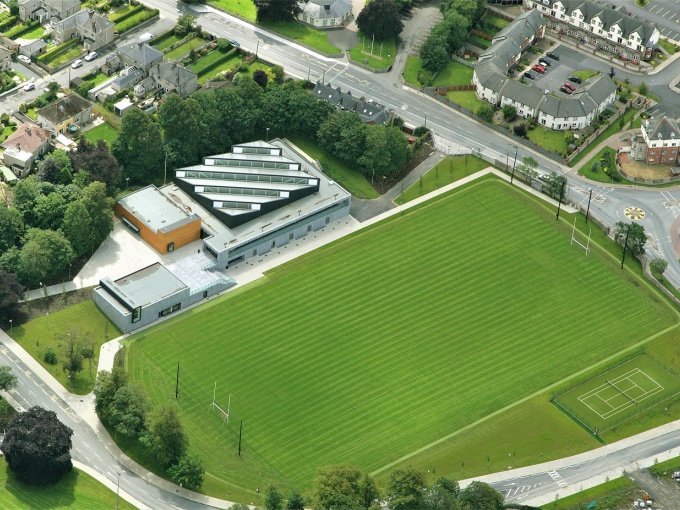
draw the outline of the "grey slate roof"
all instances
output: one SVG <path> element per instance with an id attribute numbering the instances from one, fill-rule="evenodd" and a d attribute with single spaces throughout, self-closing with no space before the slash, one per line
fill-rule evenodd
<path id="1" fill-rule="evenodd" d="M 517 45 L 522 46 L 524 41 L 537 33 L 541 26 L 545 24 L 542 14 L 536 10 L 532 9 L 523 13 L 518 16 L 509 24 L 493 36 L 492 42 L 494 43 L 498 40 L 506 39 L 507 38 L 513 40 Z"/>
<path id="2" fill-rule="evenodd" d="M 41 109 L 37 110 L 37 114 L 47 119 L 54 124 L 59 124 L 64 121 L 91 107 L 92 103 L 75 94 L 70 94 L 57 101 Z"/>
<path id="3" fill-rule="evenodd" d="M 608 6 L 595 2 L 580 0 L 547 0 L 547 4 L 551 9 L 557 1 L 564 6 L 566 14 L 571 15 L 575 9 L 579 9 L 584 16 L 584 22 L 589 23 L 596 15 L 603 24 L 603 30 L 608 31 L 614 24 L 618 25 L 626 39 L 633 33 L 637 33 L 645 46 L 649 44 L 649 40 L 655 29 L 655 25 L 645 21 L 633 15 L 629 16 L 627 7 L 622 6 L 618 9 L 613 9 Z"/>
<path id="4" fill-rule="evenodd" d="M 514 80 L 507 80 L 501 92 L 502 96 L 507 97 L 517 102 L 534 108 L 537 108 L 543 97 L 543 92 L 530 84 L 526 85 Z"/>
<path id="5" fill-rule="evenodd" d="M 74 8 L 80 9 L 81 3 L 79 0 L 42 0 L 43 4 L 50 7 L 52 9 L 62 13 L 66 11 L 71 10 Z"/>
<path id="6" fill-rule="evenodd" d="M 149 74 L 153 76 L 157 76 L 177 86 L 180 86 L 188 82 L 197 77 L 197 75 L 191 71 L 181 66 L 174 63 L 164 61 L 158 64 L 157 64 L 149 70 Z"/>
<path id="7" fill-rule="evenodd" d="M 10 50 L 2 46 L 0 46 L 0 60 L 3 60 L 9 57 L 11 57 L 12 53 Z"/>
<path id="8" fill-rule="evenodd" d="M 658 119 L 652 119 L 644 123 L 642 127 L 645 130 L 650 141 L 657 140 L 668 140 L 673 139 L 680 140 L 680 128 L 677 122 L 671 118 L 663 117 Z"/>
<path id="9" fill-rule="evenodd" d="M 385 125 L 391 119 L 391 114 L 385 109 L 384 105 L 363 100 L 353 97 L 350 92 L 344 93 L 339 87 L 336 89 L 328 85 L 318 82 L 312 92 L 315 97 L 328 101 L 341 109 L 354 112 L 360 115 L 363 121 L 367 123 L 372 123 Z"/>
<path id="10" fill-rule="evenodd" d="M 71 28 L 85 27 L 89 30 L 92 30 L 92 23 L 94 23 L 94 32 L 98 33 L 115 24 L 112 21 L 96 13 L 89 12 L 88 10 L 82 10 L 74 14 L 55 24 L 55 29 L 61 31 Z"/>
<path id="11" fill-rule="evenodd" d="M 600 75 L 592 78 L 583 86 L 583 92 L 587 92 L 592 98 L 596 102 L 599 104 L 609 97 L 617 88 L 615 83 L 606 75 Z"/>
<path id="12" fill-rule="evenodd" d="M 343 18 L 348 12 L 352 10 L 352 2 L 348 0 L 310 0 L 307 2 L 300 2 L 298 5 L 302 11 L 303 14 L 315 19 L 320 19 Z"/>
<path id="13" fill-rule="evenodd" d="M 132 43 L 123 45 L 118 48 L 119 53 L 133 60 L 143 66 L 151 65 L 152 64 L 163 59 L 163 53 L 145 43 L 133 42 Z"/>

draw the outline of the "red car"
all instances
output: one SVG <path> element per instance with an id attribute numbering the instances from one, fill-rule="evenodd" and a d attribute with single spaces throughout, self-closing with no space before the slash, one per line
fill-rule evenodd
<path id="1" fill-rule="evenodd" d="M 563 87 L 570 89 L 571 91 L 575 91 L 576 89 L 572 84 L 568 83 L 564 83 Z"/>
<path id="2" fill-rule="evenodd" d="M 533 65 L 531 69 L 541 74 L 543 74 L 545 73 L 545 69 L 543 66 L 537 65 Z"/>
<path id="3" fill-rule="evenodd" d="M 572 94 L 572 90 L 563 86 L 559 88 L 559 90 L 564 93 L 568 94 Z"/>

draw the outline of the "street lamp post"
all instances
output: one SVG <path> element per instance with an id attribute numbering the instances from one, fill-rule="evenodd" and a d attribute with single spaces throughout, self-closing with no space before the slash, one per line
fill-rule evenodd
<path id="1" fill-rule="evenodd" d="M 116 509 L 120 508 L 119 507 L 119 495 L 120 483 L 120 479 L 121 473 L 119 472 L 117 472 L 117 483 L 116 502 Z"/>
<path id="2" fill-rule="evenodd" d="M 126 192 L 128 191 L 129 183 L 129 177 L 126 177 Z"/>
<path id="3" fill-rule="evenodd" d="M 69 263 L 69 282 L 71 279 L 71 269 L 72 265 L 73 264 Z"/>
<path id="4" fill-rule="evenodd" d="M 9 320 L 10 326 L 10 336 L 12 336 L 13 330 L 13 319 L 11 319 Z"/>
<path id="5" fill-rule="evenodd" d="M 266 130 L 266 140 L 268 143 L 269 137 L 269 135 L 270 127 L 267 127 Z"/>
<path id="6" fill-rule="evenodd" d="M 516 164 L 518 152 L 518 148 L 517 146 L 513 146 L 516 150 L 513 162 L 513 166 L 510 183 L 512 185 L 514 178 L 514 176 Z"/>

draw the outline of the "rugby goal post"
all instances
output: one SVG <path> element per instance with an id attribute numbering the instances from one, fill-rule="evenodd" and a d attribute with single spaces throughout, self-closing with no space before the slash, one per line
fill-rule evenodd
<path id="1" fill-rule="evenodd" d="M 216 398 L 216 381 L 214 386 L 212 402 L 209 407 L 209 411 L 216 409 L 220 412 L 223 419 L 223 423 L 228 422 L 230 413 L 230 405 L 231 395 L 229 395 L 228 400 L 228 405 L 226 413 L 217 403 Z"/>
<path id="2" fill-rule="evenodd" d="M 591 228 L 589 231 L 587 242 L 585 245 L 578 240 L 575 236 L 575 228 L 576 218 L 574 218 L 574 220 L 571 238 L 571 242 L 572 246 L 575 242 L 577 244 L 585 250 L 587 256 L 589 252 L 589 248 L 592 230 Z"/>

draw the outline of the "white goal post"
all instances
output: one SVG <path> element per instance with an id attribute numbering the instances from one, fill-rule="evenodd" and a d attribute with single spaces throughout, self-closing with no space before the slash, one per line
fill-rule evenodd
<path id="1" fill-rule="evenodd" d="M 217 403 L 216 398 L 216 381 L 214 386 L 212 402 L 209 407 L 209 411 L 211 411 L 215 408 L 221 412 L 223 418 L 223 423 L 228 422 L 229 420 L 231 395 L 229 395 L 228 400 L 228 405 L 226 413 Z"/>
<path id="2" fill-rule="evenodd" d="M 574 218 L 574 222 L 572 231 L 571 240 L 571 244 L 575 243 L 577 244 L 585 250 L 587 256 L 589 252 L 589 248 L 592 230 L 591 228 L 589 231 L 587 242 L 585 245 L 577 240 L 575 236 L 575 228 L 576 218 Z"/>

